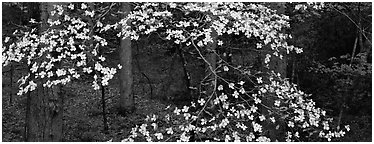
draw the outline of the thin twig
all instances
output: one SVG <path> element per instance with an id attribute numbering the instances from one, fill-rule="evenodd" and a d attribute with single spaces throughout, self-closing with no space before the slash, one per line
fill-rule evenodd
<path id="1" fill-rule="evenodd" d="M 361 35 L 362 34 L 365 38 L 370 44 L 371 45 L 372 44 L 370 40 L 365 34 L 364 32 L 363 34 L 363 31 L 356 22 L 345 13 L 340 11 L 337 9 L 333 7 L 332 8 L 345 16 L 359 29 Z"/>

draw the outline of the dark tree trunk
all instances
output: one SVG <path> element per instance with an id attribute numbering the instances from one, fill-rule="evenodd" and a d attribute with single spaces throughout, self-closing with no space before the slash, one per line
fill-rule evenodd
<path id="1" fill-rule="evenodd" d="M 181 61 L 183 69 L 183 80 L 186 87 L 187 92 L 185 93 L 188 94 L 189 99 L 191 99 L 192 101 L 193 96 L 191 86 L 191 79 L 189 71 L 188 73 L 187 64 L 187 60 L 182 50 L 182 46 L 180 45 L 178 49 L 177 47 L 177 52 L 179 56 L 181 59 Z"/>
<path id="2" fill-rule="evenodd" d="M 283 56 L 283 58 L 281 60 L 279 56 L 275 56 L 272 54 L 273 52 L 267 54 L 269 54 L 273 56 L 270 58 L 269 67 L 271 72 L 272 69 L 275 73 L 279 73 L 283 79 L 284 78 L 285 78 L 287 74 L 287 54 L 285 50 L 284 49 L 280 49 L 278 54 Z M 271 9 L 273 9 L 277 11 L 277 14 L 285 14 L 286 4 L 287 3 L 281 2 L 279 3 L 271 3 L 269 4 Z M 272 51 L 270 47 L 270 45 L 269 45 L 264 48 L 267 50 L 268 50 Z M 282 32 L 285 32 L 285 30 L 282 30 Z"/>
<path id="3" fill-rule="evenodd" d="M 52 88 L 48 88 L 38 87 L 36 91 L 31 93 L 29 97 L 29 101 L 30 107 L 28 116 L 27 131 L 27 141 L 43 142 L 57 142 L 62 140 L 63 118 L 62 120 L 63 112 L 62 106 L 63 102 L 63 98 L 62 98 L 60 86 L 53 86 Z"/>
<path id="4" fill-rule="evenodd" d="M 132 92 L 133 83 L 132 66 L 132 55 L 131 42 L 130 38 L 125 38 L 127 39 L 121 39 L 121 46 L 119 54 L 120 59 L 120 63 L 122 66 L 122 68 L 119 73 L 120 75 L 120 95 L 119 108 L 119 112 L 121 115 L 125 115 L 127 113 L 132 113 L 135 109 L 135 101 Z M 130 3 L 126 2 L 122 3 L 122 7 L 123 13 L 124 11 L 123 17 L 125 17 L 131 12 Z M 130 24 L 130 21 L 126 23 Z"/>
<path id="5" fill-rule="evenodd" d="M 158 96 L 161 100 L 168 101 L 173 99 L 176 93 L 177 91 L 178 93 L 178 87 L 173 87 L 173 82 L 177 81 L 176 80 L 176 76 L 172 74 L 176 72 L 176 66 L 175 66 L 178 59 L 177 55 L 175 52 L 172 56 L 170 63 L 169 72 L 168 72 L 169 77 L 166 78 L 166 81 L 164 85 L 162 85 L 161 89 L 159 91 Z"/>
<path id="6" fill-rule="evenodd" d="M 297 69 L 296 66 L 296 56 L 297 55 L 293 54 L 292 61 L 292 68 L 291 73 L 292 71 L 291 78 L 291 82 L 294 83 L 295 83 L 295 70 Z"/>
<path id="7" fill-rule="evenodd" d="M 217 82 L 217 78 L 215 74 L 215 70 L 217 66 L 217 57 L 215 52 L 217 47 L 217 41 L 218 35 L 216 31 L 212 28 L 211 27 L 212 31 L 211 36 L 213 40 L 213 43 L 210 43 L 207 48 L 207 50 L 206 59 L 208 63 L 206 65 L 206 75 L 208 75 L 209 84 L 207 90 L 207 95 L 210 96 L 214 91 L 214 87 L 216 86 Z"/>
<path id="8" fill-rule="evenodd" d="M 266 51 L 271 51 L 269 52 L 261 52 L 261 58 L 263 64 L 266 56 L 266 54 L 270 54 L 271 56 L 269 64 L 269 69 L 262 67 L 262 72 L 265 72 L 265 74 L 269 73 L 273 71 L 280 74 L 283 79 L 287 76 L 287 54 L 284 49 L 280 49 L 278 53 L 278 55 L 282 55 L 283 57 L 281 60 L 279 56 L 277 56 L 273 55 L 273 51 L 270 47 L 270 45 L 268 45 L 262 48 Z M 283 141 L 284 137 L 281 133 L 285 127 L 283 123 L 279 122 L 275 123 L 267 122 L 269 121 L 264 121 L 262 125 L 263 125 L 264 133 L 266 133 L 271 140 L 274 140 Z M 286 3 L 282 2 L 280 3 L 269 3 L 271 9 L 277 10 L 278 15 L 279 14 L 283 14 L 285 13 Z M 262 104 L 271 108 L 272 107 L 274 106 L 274 102 L 276 98 L 276 97 L 269 96 L 262 99 Z M 260 108 L 261 114 L 266 115 L 264 116 L 269 116 L 269 113 L 268 108 L 261 106 Z M 269 81 L 264 79 L 264 83 L 269 83 Z"/>
<path id="9" fill-rule="evenodd" d="M 364 49 L 363 36 L 364 33 L 362 23 L 362 15 L 361 8 L 361 4 L 359 1 L 358 6 L 359 15 L 358 13 L 359 16 L 357 17 L 359 18 L 358 23 L 358 28 L 359 26 L 358 30 L 359 32 L 358 34 L 359 40 L 360 50 L 362 51 Z"/>
<path id="10" fill-rule="evenodd" d="M 45 141 L 43 142 L 52 141 L 62 141 L 63 131 L 63 97 L 60 85 L 55 85 L 50 88 L 46 88 L 42 87 L 42 81 L 37 81 L 38 85 L 37 89 L 33 92 L 28 93 L 27 103 L 26 125 L 25 135 L 26 141 Z M 42 25 L 40 28 L 40 32 L 46 31 L 47 27 L 46 22 L 48 18 L 51 18 L 48 14 L 53 8 L 51 3 L 41 3 L 40 7 L 41 11 L 41 15 Z M 57 62 L 55 65 L 59 65 Z"/>
<path id="11" fill-rule="evenodd" d="M 141 47 L 146 47 L 148 43 L 148 39 L 145 39 L 144 42 L 138 42 L 136 44 L 136 50 L 137 50 L 135 55 L 134 56 L 135 61 L 139 72 L 147 79 L 150 90 L 150 94 L 149 98 L 152 99 L 153 99 L 153 88 L 151 79 L 147 76 L 141 67 L 140 63 L 139 62 L 138 55 L 140 54 L 140 50 L 138 49 Z M 145 91 L 145 86 L 143 86 L 143 91 Z M 139 43 L 140 43 L 140 47 L 139 47 Z"/>
<path id="12" fill-rule="evenodd" d="M 14 67 L 12 63 L 10 63 L 10 86 L 9 84 L 10 88 L 10 93 L 9 94 L 10 96 L 9 101 L 9 105 L 12 105 L 13 101 L 13 79 Z"/>
<path id="13" fill-rule="evenodd" d="M 105 87 L 103 86 L 101 86 L 102 103 L 102 111 L 103 119 L 104 133 L 107 133 L 108 131 L 108 125 L 106 113 L 106 109 L 105 94 Z"/>
<path id="14" fill-rule="evenodd" d="M 29 140 L 29 136 L 30 122 L 31 122 L 30 117 L 31 101 L 31 93 L 33 92 L 29 92 L 25 95 L 27 95 L 26 106 L 26 111 L 25 122 L 24 137 L 24 141 L 28 141 Z M 32 68 L 29 68 L 28 71 L 28 73 L 31 73 L 30 69 Z"/>

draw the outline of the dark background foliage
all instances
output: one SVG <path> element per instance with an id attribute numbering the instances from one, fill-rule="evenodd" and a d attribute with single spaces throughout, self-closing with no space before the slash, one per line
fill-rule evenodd
<path id="1" fill-rule="evenodd" d="M 304 52 L 300 54 L 291 53 L 288 57 L 287 64 L 287 79 L 300 86 L 303 91 L 312 94 L 311 98 L 316 102 L 317 106 L 327 110 L 328 114 L 338 119 L 342 109 L 342 124 L 351 124 L 351 131 L 340 141 L 372 141 L 372 132 L 371 128 L 372 122 L 372 87 L 371 64 L 371 44 L 364 39 L 364 45 L 358 45 L 355 55 L 369 51 L 365 59 L 356 58 L 352 64 L 353 69 L 343 71 L 341 65 L 349 65 L 356 38 L 358 36 L 357 27 L 352 21 L 358 23 L 360 20 L 365 35 L 371 39 L 372 13 L 371 3 L 326 3 L 327 7 L 320 10 L 308 9 L 304 11 L 295 11 L 294 7 L 298 3 L 287 3 L 285 14 L 290 16 L 291 28 L 287 30 L 292 34 L 293 38 L 288 42 L 296 46 L 302 47 Z M 184 84 L 177 80 L 182 78 L 182 59 L 177 53 L 174 45 L 158 39 L 152 36 L 142 37 L 141 40 L 132 44 L 134 51 L 133 61 L 134 69 L 134 93 L 137 111 L 130 115 L 123 117 L 116 114 L 114 103 L 118 100 L 117 75 L 107 89 L 107 99 L 110 129 L 108 133 L 102 132 L 102 128 L 99 92 L 93 90 L 84 80 L 68 84 L 64 89 L 66 96 L 64 112 L 64 141 L 104 141 L 114 138 L 114 142 L 124 138 L 135 124 L 139 123 L 148 114 L 160 112 L 167 105 L 184 105 L 188 99 L 185 92 Z M 3 141 L 23 141 L 25 108 L 26 97 L 16 95 L 18 78 L 26 72 L 25 65 L 13 64 L 3 68 L 2 75 L 2 99 L 3 103 L 2 108 Z M 25 30 L 35 26 L 28 22 L 30 18 L 39 19 L 39 3 L 2 3 L 3 18 L 2 23 L 2 37 L 11 36 L 14 30 Z M 204 64 L 187 54 L 186 59 L 188 63 L 187 67 L 191 73 L 192 80 L 200 79 Z M 230 41 L 234 44 L 227 47 L 243 47 L 243 45 L 250 45 L 252 41 L 242 41 L 237 37 L 225 37 L 224 41 Z M 243 60 L 243 53 L 235 55 L 234 60 L 251 63 L 252 67 L 256 68 L 256 59 Z M 115 52 L 108 55 L 114 66 L 118 62 L 118 57 Z M 114 47 L 119 44 L 118 39 L 113 38 L 108 45 Z M 198 85 L 199 81 L 192 81 L 192 86 Z M 115 17 L 109 17 L 108 21 L 115 20 Z M 110 32 L 106 37 L 115 37 Z M 348 58 L 340 58 L 346 54 Z M 317 67 L 324 64 L 325 68 Z M 330 60 L 331 56 L 337 59 Z M 320 70 L 332 70 L 328 72 Z"/>

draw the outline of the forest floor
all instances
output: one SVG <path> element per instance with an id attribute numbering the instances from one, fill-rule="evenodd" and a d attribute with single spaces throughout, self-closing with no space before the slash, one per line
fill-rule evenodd
<path id="1" fill-rule="evenodd" d="M 162 113 L 167 105 L 162 101 L 150 99 L 147 93 L 143 94 L 138 93 L 135 97 L 136 105 L 137 108 L 135 112 L 125 117 L 120 116 L 115 111 L 116 103 L 119 93 L 118 88 L 114 86 L 106 90 L 108 119 L 109 129 L 108 133 L 104 133 L 103 128 L 103 122 L 101 102 L 101 96 L 99 92 L 92 89 L 91 84 L 74 82 L 65 86 L 65 90 L 67 91 L 65 99 L 64 124 L 64 137 L 63 141 L 71 141 L 75 142 L 82 141 L 119 141 L 127 137 L 130 130 L 137 124 L 141 124 L 141 123 L 147 115 L 152 114 Z M 9 93 L 8 78 L 3 76 L 2 102 L 3 106 L 2 117 L 2 137 L 2 142 L 10 141 L 12 142 L 23 141 L 25 114 L 25 96 L 14 96 L 13 104 L 9 105 Z M 372 123 L 371 116 L 360 116 L 362 117 L 344 115 L 343 123 L 350 124 L 351 131 L 347 133 L 345 137 L 339 141 L 372 141 L 371 127 Z"/>
<path id="2" fill-rule="evenodd" d="M 123 117 L 116 113 L 116 108 L 119 95 L 117 75 L 114 80 L 111 80 L 105 94 L 107 107 L 107 111 L 109 130 L 106 134 L 103 130 L 103 122 L 101 100 L 101 92 L 93 90 L 91 83 L 83 81 L 69 83 L 62 88 L 66 91 L 64 98 L 64 132 L 63 141 L 79 142 L 82 141 L 86 142 L 91 141 L 120 141 L 128 136 L 131 128 L 138 124 L 141 124 L 147 115 L 165 113 L 164 109 L 172 103 L 166 102 L 155 99 L 155 89 L 153 89 L 153 96 L 150 94 L 149 85 L 135 67 L 133 91 L 135 98 L 136 111 L 132 114 Z M 4 72 L 3 66 L 2 83 L 2 142 L 11 142 L 24 141 L 23 137 L 24 133 L 25 118 L 26 96 L 16 96 L 17 84 L 16 82 L 21 75 L 20 73 L 15 73 L 13 77 L 13 100 L 12 104 L 9 103 L 10 95 L 10 77 L 9 72 Z M 351 131 L 347 133 L 345 137 L 339 140 L 347 142 L 350 141 L 357 142 L 355 141 L 365 142 L 372 141 L 372 120 L 371 115 L 365 116 L 344 115 L 342 119 L 342 124 L 349 124 Z M 166 59 L 160 54 L 157 59 L 161 59 L 165 61 L 159 61 L 152 59 L 144 58 L 148 56 L 139 55 L 141 64 L 144 69 L 143 72 L 147 74 L 154 82 L 152 87 L 158 87 L 160 82 L 155 79 L 169 76 L 164 72 L 158 69 L 163 65 L 168 65 L 166 61 L 171 59 Z"/>
<path id="3" fill-rule="evenodd" d="M 132 114 L 128 115 L 124 117 L 117 114 L 116 111 L 116 102 L 118 99 L 119 92 L 117 87 L 106 89 L 107 114 L 108 120 L 109 130 L 106 134 L 104 131 L 100 91 L 95 91 L 91 86 L 91 84 L 74 82 L 65 86 L 64 89 L 66 92 L 64 106 L 64 134 L 63 141 L 71 141 L 75 142 L 84 141 L 120 141 L 128 136 L 130 131 L 136 124 L 140 124 L 146 117 L 146 115 L 160 113 L 168 106 L 157 100 L 148 99 L 147 94 L 143 95 L 135 95 L 136 107 L 136 111 Z M 26 101 L 25 96 L 21 96 L 13 95 L 13 104 L 9 105 L 9 87 L 6 86 L 7 84 L 3 76 L 3 89 L 2 93 L 3 111 L 2 115 L 3 121 L 2 125 L 3 131 L 3 137 L 2 141 L 12 141 L 10 142 L 24 141 L 23 138 L 25 119 L 25 105 Z"/>

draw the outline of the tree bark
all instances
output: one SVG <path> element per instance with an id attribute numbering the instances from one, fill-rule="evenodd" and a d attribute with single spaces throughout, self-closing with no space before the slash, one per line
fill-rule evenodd
<path id="1" fill-rule="evenodd" d="M 264 63 L 264 60 L 267 54 L 270 54 L 271 56 L 269 64 L 269 69 L 265 68 L 267 67 L 262 67 L 261 69 L 265 74 L 266 75 L 272 71 L 273 71 L 277 74 L 278 72 L 281 76 L 281 78 L 285 78 L 287 75 L 287 59 L 286 55 L 287 55 L 284 49 L 279 49 L 278 55 L 282 55 L 283 57 L 281 60 L 279 56 L 273 56 L 273 51 L 270 47 L 270 45 L 268 45 L 264 47 L 264 51 L 269 51 L 271 52 L 261 52 L 261 63 Z M 272 141 L 283 141 L 284 137 L 281 133 L 285 127 L 283 123 L 279 122 L 273 124 L 273 123 L 266 121 L 262 122 L 262 123 L 264 131 Z M 276 10 L 278 15 L 279 14 L 283 14 L 285 13 L 286 3 L 282 2 L 280 3 L 269 3 L 270 8 Z M 269 107 L 273 107 L 274 103 L 274 102 L 277 98 L 269 95 L 269 96 L 262 98 L 262 104 L 263 104 Z M 269 108 L 261 107 L 260 110 L 262 115 L 268 116 L 270 115 L 268 109 Z M 269 81 L 265 80 L 264 83 L 270 83 Z M 284 32 L 284 30 L 281 31 Z M 278 127 L 279 129 L 276 128 Z"/>
<path id="2" fill-rule="evenodd" d="M 61 86 L 59 85 L 52 86 L 51 88 L 45 88 L 41 86 L 42 82 L 37 80 L 38 86 L 34 93 L 28 92 L 27 104 L 26 125 L 25 135 L 26 141 L 62 141 L 63 131 L 63 96 L 61 92 Z M 46 30 L 47 26 L 46 22 L 48 18 L 52 18 L 48 14 L 53 8 L 52 3 L 40 3 L 41 14 L 41 18 L 42 24 L 40 28 L 40 33 Z"/>
<path id="3" fill-rule="evenodd" d="M 29 92 L 25 95 L 27 95 L 26 106 L 25 124 L 24 135 L 24 141 L 29 141 L 29 138 L 28 138 L 30 134 L 29 133 L 30 126 L 31 122 L 30 116 L 31 102 L 31 92 Z M 31 69 L 29 66 L 28 73 L 32 73 L 31 72 L 30 68 Z"/>
<path id="4" fill-rule="evenodd" d="M 293 54 L 292 61 L 292 68 L 291 72 L 292 70 L 291 78 L 291 82 L 294 83 L 295 83 L 295 76 L 296 62 L 296 56 L 297 55 Z"/>
<path id="5" fill-rule="evenodd" d="M 283 56 L 283 58 L 281 60 L 280 58 L 275 56 L 271 53 L 268 53 L 273 56 L 270 59 L 269 66 L 270 70 L 274 70 L 275 73 L 279 73 L 283 79 L 284 78 L 285 78 L 287 74 L 287 55 L 284 49 L 280 49 L 278 53 L 278 54 Z M 281 2 L 279 3 L 271 3 L 270 6 L 273 9 L 277 10 L 277 14 L 285 14 L 286 3 L 285 2 Z M 271 50 L 270 46 L 265 47 L 270 50 L 271 52 Z M 283 29 L 282 32 L 285 32 Z"/>
<path id="6" fill-rule="evenodd" d="M 346 85 L 344 93 L 342 94 L 343 98 L 342 99 L 342 103 L 340 107 L 340 110 L 338 118 L 337 129 L 340 130 L 340 128 L 341 120 L 343 116 L 346 103 L 348 95 L 349 96 L 351 96 L 347 93 L 349 92 L 349 87 L 347 86 Z M 350 66 L 352 65 L 353 61 L 355 55 L 354 54 L 356 50 L 357 46 L 358 36 L 359 38 L 360 33 L 358 33 L 358 35 L 355 39 L 354 47 L 353 47 L 351 59 L 349 65 Z M 352 80 L 351 79 L 349 75 L 348 74 L 347 80 L 348 82 Z"/>
<path id="7" fill-rule="evenodd" d="M 351 59 L 350 60 L 350 64 L 349 64 L 351 67 L 351 63 L 352 65 L 354 59 L 357 46 L 358 37 L 360 36 L 357 37 L 356 36 L 355 41 L 354 46 L 352 52 Z M 359 33 L 358 35 L 360 35 Z"/>
<path id="8" fill-rule="evenodd" d="M 13 101 L 13 76 L 14 68 L 13 63 L 10 63 L 10 86 L 9 84 L 10 90 L 10 94 L 9 105 L 12 105 Z"/>
<path id="9" fill-rule="evenodd" d="M 216 51 L 217 45 L 217 39 L 218 35 L 216 31 L 212 28 L 211 27 L 212 33 L 211 31 L 211 36 L 213 40 L 213 43 L 211 43 L 207 46 L 207 50 L 206 59 L 208 63 L 206 65 L 206 75 L 208 75 L 209 84 L 207 90 L 207 95 L 209 96 L 213 94 L 214 92 L 214 87 L 216 86 L 217 82 L 217 78 L 214 71 L 216 68 L 217 61 L 217 57 L 214 51 Z M 215 18 L 211 15 L 213 18 L 213 19 Z"/>
<path id="10" fill-rule="evenodd" d="M 187 60 L 182 50 L 182 46 L 180 45 L 181 46 L 177 47 L 177 50 L 176 50 L 180 58 L 182 64 L 183 70 L 183 80 L 186 87 L 187 92 L 185 93 L 188 94 L 188 98 L 191 100 L 193 99 L 193 95 L 191 87 L 191 79 L 189 71 L 188 73 L 187 64 Z"/>
<path id="11" fill-rule="evenodd" d="M 62 141 L 63 131 L 63 118 L 62 120 L 63 112 L 63 107 L 62 109 L 63 99 L 61 94 L 61 90 L 59 86 L 53 86 L 52 88 L 48 88 L 38 87 L 36 91 L 31 93 L 29 97 L 28 96 L 30 107 L 28 116 L 27 127 L 28 125 L 27 132 L 27 141 L 31 141 L 42 142 L 40 141 L 49 142 L 55 142 Z"/>
<path id="12" fill-rule="evenodd" d="M 102 101 L 102 109 L 103 121 L 104 133 L 108 133 L 108 128 L 109 130 L 108 125 L 106 113 L 106 109 L 105 94 L 105 87 L 101 85 L 101 89 Z"/>
<path id="13" fill-rule="evenodd" d="M 121 115 L 125 115 L 127 113 L 132 113 L 135 109 L 135 103 L 134 98 L 132 92 L 133 83 L 132 68 L 132 55 L 131 42 L 130 38 L 125 38 L 127 39 L 121 39 L 121 42 L 120 46 L 121 46 L 119 54 L 120 59 L 120 63 L 122 66 L 122 68 L 119 73 L 120 75 L 120 95 L 119 108 L 119 112 Z M 130 12 L 131 11 L 130 7 L 130 3 L 126 2 L 122 3 L 122 7 L 123 13 L 124 11 L 123 17 L 126 17 Z M 126 23 L 130 24 L 130 21 Z"/>
<path id="14" fill-rule="evenodd" d="M 358 26 L 359 28 L 358 27 L 359 34 L 358 32 L 359 36 L 358 34 L 359 41 L 360 49 L 362 52 L 364 48 L 363 37 L 364 32 L 363 30 L 362 21 L 361 4 L 359 1 L 358 6 L 359 15 L 358 17 L 359 21 L 358 19 Z"/>
<path id="15" fill-rule="evenodd" d="M 142 48 L 143 47 L 146 47 L 146 44 L 148 44 L 148 39 L 147 39 L 143 42 L 137 42 L 136 45 L 136 49 L 137 51 L 135 55 L 134 56 L 134 57 L 136 64 L 137 67 L 139 72 L 147 79 L 150 90 L 150 94 L 149 98 L 152 99 L 153 99 L 153 88 L 152 83 L 149 77 L 150 76 L 147 76 L 141 67 L 139 62 L 138 55 L 140 54 L 139 47 L 139 43 L 142 43 L 140 44 Z M 144 89 L 145 86 L 143 84 L 143 91 L 145 91 L 145 87 Z"/>

